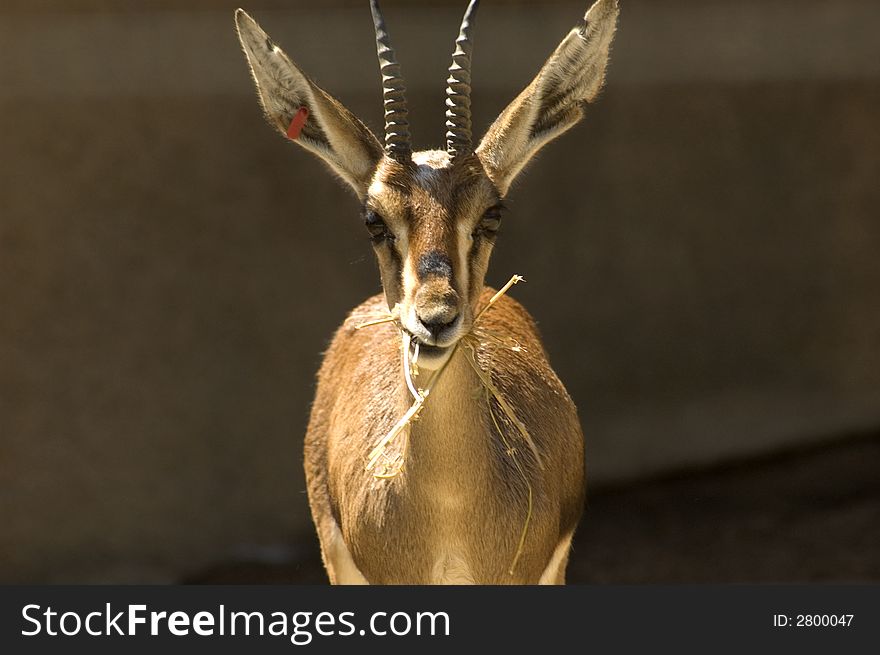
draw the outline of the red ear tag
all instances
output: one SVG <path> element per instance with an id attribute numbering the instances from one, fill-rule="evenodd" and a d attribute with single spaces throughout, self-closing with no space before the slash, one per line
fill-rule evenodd
<path id="1" fill-rule="evenodd" d="M 303 105 L 294 116 L 287 130 L 287 137 L 292 140 L 296 140 L 300 135 L 300 133 L 309 115 L 309 110 Z"/>

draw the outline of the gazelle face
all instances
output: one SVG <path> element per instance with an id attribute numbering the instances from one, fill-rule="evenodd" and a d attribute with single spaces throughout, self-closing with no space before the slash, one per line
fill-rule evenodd
<path id="1" fill-rule="evenodd" d="M 451 347 L 470 329 L 501 218 L 500 195 L 476 156 L 451 159 L 445 151 L 426 151 L 413 154 L 412 163 L 402 164 L 387 157 L 381 161 L 368 188 L 363 214 L 376 253 L 389 309 L 397 306 L 401 325 L 420 346 L 420 362 L 428 368 L 437 367 L 451 351 Z"/>
<path id="2" fill-rule="evenodd" d="M 370 0 L 382 80 L 385 115 L 384 146 L 374 134 L 337 100 L 309 79 L 244 11 L 236 11 L 237 30 L 267 119 L 280 133 L 323 159 L 352 189 L 363 202 L 365 224 L 373 240 L 389 308 L 398 308 L 400 323 L 420 347 L 420 362 L 429 368 L 439 366 L 451 352 L 451 347 L 470 330 L 500 218 L 500 200 L 524 166 L 539 149 L 574 125 L 601 89 L 618 13 L 618 0 L 598 0 L 562 41 L 533 80 L 495 120 L 477 146 L 473 140 L 470 109 L 472 32 L 479 0 L 470 0 L 461 24 L 446 82 L 446 151 L 412 152 L 404 81 L 377 0 Z"/>

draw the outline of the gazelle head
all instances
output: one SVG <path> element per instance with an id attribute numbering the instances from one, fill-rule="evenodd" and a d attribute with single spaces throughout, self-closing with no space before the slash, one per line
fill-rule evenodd
<path id="1" fill-rule="evenodd" d="M 383 86 L 385 117 L 384 144 L 344 106 L 309 79 L 243 10 L 236 11 L 237 30 L 268 121 L 287 137 L 321 157 L 355 192 L 363 204 L 363 219 L 373 243 L 389 308 L 397 308 L 401 325 L 421 346 L 421 364 L 429 368 L 441 364 L 453 344 L 470 329 L 490 256 L 501 221 L 502 200 L 519 171 L 540 148 L 581 120 L 584 105 L 593 100 L 601 89 L 618 12 L 617 0 L 598 0 L 558 46 L 529 86 L 504 110 L 475 147 L 472 137 L 470 104 L 472 35 L 479 0 L 471 0 L 464 16 L 447 77 L 446 149 L 412 152 L 404 81 L 377 0 L 370 0 Z"/>

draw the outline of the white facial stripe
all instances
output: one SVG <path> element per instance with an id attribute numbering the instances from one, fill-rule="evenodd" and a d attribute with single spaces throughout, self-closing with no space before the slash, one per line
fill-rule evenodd
<path id="1" fill-rule="evenodd" d="M 403 283 L 403 306 L 404 310 L 400 318 L 404 326 L 411 334 L 418 335 L 422 332 L 420 323 L 417 317 L 415 303 L 413 302 L 419 286 L 416 261 L 408 246 L 408 235 L 407 228 L 403 228 L 406 234 L 400 242 L 403 261 L 403 269 L 402 273 Z"/>
<path id="2" fill-rule="evenodd" d="M 459 275 L 460 287 L 462 298 L 467 298 L 469 291 L 470 274 L 469 267 L 469 255 L 472 244 L 472 228 L 466 223 L 459 223 L 457 227 L 458 235 L 457 241 L 459 265 Z"/>
<path id="3" fill-rule="evenodd" d="M 404 298 L 413 298 L 418 288 L 418 284 L 417 265 L 415 261 L 415 257 L 411 254 L 408 245 L 408 238 L 401 242 L 401 253 L 403 257 L 403 276 Z M 407 231 L 405 227 L 404 232 Z"/>

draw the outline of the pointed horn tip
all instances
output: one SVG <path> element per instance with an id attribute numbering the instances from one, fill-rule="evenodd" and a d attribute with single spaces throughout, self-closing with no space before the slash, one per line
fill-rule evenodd
<path id="1" fill-rule="evenodd" d="M 471 26 L 471 23 L 475 18 L 479 4 L 479 0 L 471 0 L 466 10 L 462 20 L 462 28 L 469 27 Z"/>
<path id="2" fill-rule="evenodd" d="M 471 0 L 463 17 L 448 73 L 446 95 L 446 126 L 448 130 L 446 136 L 447 151 L 452 158 L 465 156 L 473 151 L 472 141 L 470 96 L 471 90 L 471 60 L 473 52 L 473 44 L 471 33 L 474 27 L 479 0 Z"/>
<path id="3" fill-rule="evenodd" d="M 381 9 L 379 5 L 377 0 L 370 0 L 370 9 L 372 17 L 376 31 L 379 31 L 380 27 L 384 31 L 384 17 Z"/>
<path id="4" fill-rule="evenodd" d="M 391 159 L 404 163 L 411 159 L 411 151 L 407 105 L 405 97 L 405 85 L 400 66 L 398 62 L 377 0 L 369 0 L 375 31 L 380 70 L 382 78 L 383 102 L 385 109 L 385 125 L 384 152 Z"/>

